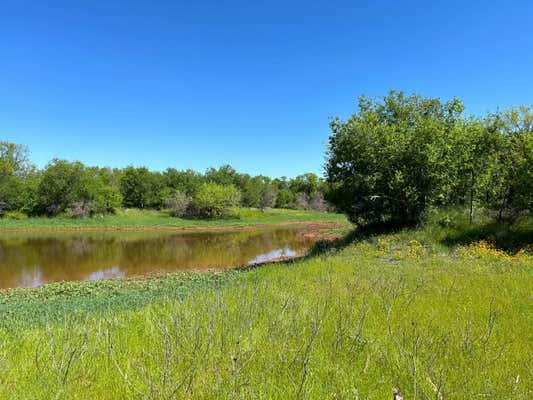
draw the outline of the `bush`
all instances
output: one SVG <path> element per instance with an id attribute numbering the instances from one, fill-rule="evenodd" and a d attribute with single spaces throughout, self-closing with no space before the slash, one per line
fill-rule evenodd
<path id="1" fill-rule="evenodd" d="M 240 194 L 234 185 L 221 185 L 213 183 L 205 183 L 200 185 L 193 197 L 193 209 L 196 216 L 203 218 L 221 218 L 229 215 L 231 211 L 231 208 L 237 206 L 240 200 Z"/>
<path id="2" fill-rule="evenodd" d="M 17 211 L 6 211 L 2 216 L 3 218 L 8 219 L 16 220 L 20 220 L 28 218 L 28 217 L 25 213 Z"/>
<path id="3" fill-rule="evenodd" d="M 322 212 L 327 212 L 330 208 L 328 203 L 326 202 L 322 193 L 320 192 L 316 192 L 314 193 L 313 193 L 309 202 L 309 209 Z"/>
<path id="4" fill-rule="evenodd" d="M 192 206 L 192 199 L 184 193 L 180 192 L 176 192 L 168 197 L 165 203 L 165 207 L 169 212 L 170 215 L 174 217 L 182 217 L 188 215 L 190 215 Z"/>
<path id="5" fill-rule="evenodd" d="M 296 198 L 295 203 L 295 205 L 296 209 L 301 210 L 308 210 L 309 208 L 309 195 L 305 192 L 300 192 Z"/>
<path id="6" fill-rule="evenodd" d="M 275 188 L 270 185 L 265 187 L 261 193 L 261 195 L 259 203 L 259 208 L 264 211 L 268 208 L 270 208 L 274 207 L 276 203 L 277 195 Z"/>
<path id="7" fill-rule="evenodd" d="M 60 214 L 70 208 L 67 214 L 72 214 L 73 217 L 85 217 L 95 212 L 102 213 L 113 212 L 120 204 L 121 198 L 117 188 L 112 185 L 112 172 L 106 168 L 86 167 L 80 162 L 73 162 L 55 159 L 45 167 L 37 189 L 37 210 L 52 216 Z"/>
<path id="8" fill-rule="evenodd" d="M 65 216 L 72 218 L 86 218 L 92 216 L 95 210 L 93 203 L 89 202 L 78 201 L 71 203 L 69 207 L 65 211 Z"/>

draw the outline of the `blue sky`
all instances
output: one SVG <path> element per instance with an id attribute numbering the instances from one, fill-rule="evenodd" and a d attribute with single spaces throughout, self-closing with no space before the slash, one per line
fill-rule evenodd
<path id="1" fill-rule="evenodd" d="M 354 111 L 358 95 L 382 96 L 392 88 L 446 99 L 456 95 L 465 102 L 468 112 L 476 114 L 533 101 L 533 1 L 448 1 L 439 3 L 428 1 L 201 1 L 45 1 L 4 0 L 0 9 L 0 139 L 29 145 L 32 159 L 41 167 L 53 157 L 82 161 L 90 165 L 114 166 L 141 165 L 160 170 L 168 166 L 200 170 L 229 163 L 240 171 L 275 176 L 290 176 L 309 171 L 321 173 L 328 134 L 328 116 L 347 117 Z"/>

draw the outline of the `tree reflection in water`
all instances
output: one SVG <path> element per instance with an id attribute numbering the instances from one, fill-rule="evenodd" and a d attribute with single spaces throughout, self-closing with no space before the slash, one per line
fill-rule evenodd
<path id="1" fill-rule="evenodd" d="M 106 279 L 142 275 L 154 272 L 166 272 L 208 268 L 219 269 L 264 262 L 282 257 L 290 257 L 305 253 L 316 240 L 305 235 L 305 228 L 285 228 L 266 230 L 248 230 L 220 232 L 189 232 L 185 233 L 157 232 L 118 232 L 43 234 L 5 234 L 0 237 L 0 288 L 17 287 L 34 287 L 47 283 L 61 281 Z"/>

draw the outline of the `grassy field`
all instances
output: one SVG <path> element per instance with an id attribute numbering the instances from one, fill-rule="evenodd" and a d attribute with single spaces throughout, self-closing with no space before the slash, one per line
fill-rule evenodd
<path id="1" fill-rule="evenodd" d="M 165 399 L 182 398 L 347 399 L 390 399 L 393 387 L 399 387 L 406 399 L 531 399 L 533 391 L 533 225 L 530 219 L 511 228 L 481 223 L 470 228 L 462 215 L 458 213 L 451 216 L 435 215 L 427 226 L 395 232 L 355 231 L 333 245 L 322 244 L 306 259 L 239 271 L 208 274 L 179 274 L 143 280 L 56 284 L 37 289 L 22 289 L 0 292 L 0 399 L 74 399 L 112 398 Z"/>
<path id="2" fill-rule="evenodd" d="M 253 209 L 240 208 L 234 210 L 233 215 L 224 219 L 216 219 L 212 220 L 179 218 L 169 216 L 166 211 L 129 209 L 119 210 L 115 215 L 101 216 L 91 218 L 79 219 L 56 217 L 52 218 L 42 217 L 19 219 L 0 219 L 0 230 L 23 230 L 105 228 L 117 229 L 162 228 L 222 227 L 234 227 L 250 225 L 277 224 L 300 222 L 333 222 L 346 223 L 346 218 L 339 214 L 305 210 L 271 209 L 264 211 Z"/>

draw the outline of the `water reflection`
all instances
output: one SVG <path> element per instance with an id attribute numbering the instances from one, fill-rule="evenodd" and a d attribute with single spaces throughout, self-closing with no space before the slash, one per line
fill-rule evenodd
<path id="1" fill-rule="evenodd" d="M 108 232 L 67 234 L 5 234 L 0 237 L 0 288 L 19 287 L 33 287 L 52 282 L 76 280 L 96 280 L 141 275 L 153 272 L 165 272 L 203 268 L 222 268 L 263 262 L 283 257 L 291 257 L 305 252 L 313 244 L 314 240 L 304 235 L 305 230 L 300 229 L 287 229 L 198 233 L 126 232 L 112 233 Z"/>

